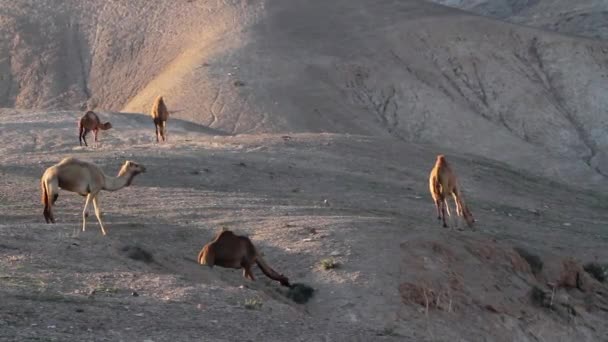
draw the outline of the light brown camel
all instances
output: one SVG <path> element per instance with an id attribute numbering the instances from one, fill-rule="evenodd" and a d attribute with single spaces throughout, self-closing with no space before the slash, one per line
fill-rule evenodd
<path id="1" fill-rule="evenodd" d="M 276 272 L 271 267 L 267 265 L 248 237 L 235 235 L 232 231 L 226 230 L 222 230 L 215 238 L 212 242 L 206 244 L 199 253 L 197 259 L 199 264 L 212 267 L 215 265 L 227 268 L 244 269 L 243 276 L 255 282 L 255 278 L 250 268 L 256 263 L 265 275 L 271 279 L 278 281 L 284 286 L 291 287 L 288 278 L 283 275 Z"/>
<path id="2" fill-rule="evenodd" d="M 78 123 L 79 133 L 79 140 L 81 147 L 84 140 L 85 146 L 89 146 L 86 141 L 86 136 L 90 131 L 94 131 L 94 139 L 96 144 L 98 140 L 98 130 L 107 130 L 113 127 L 110 122 L 102 123 L 97 114 L 92 111 L 87 111 L 80 119 Z"/>
<path id="3" fill-rule="evenodd" d="M 447 201 L 447 196 L 452 195 L 455 202 L 457 215 L 463 217 L 469 227 L 473 227 L 475 220 L 472 214 L 465 203 L 461 193 L 457 178 L 455 174 L 447 162 L 444 155 L 438 155 L 434 167 L 431 171 L 429 177 L 429 188 L 437 210 L 437 215 L 438 219 L 443 220 L 443 227 L 448 227 L 445 216 L 446 209 L 449 217 L 450 215 L 449 207 Z"/>
<path id="4" fill-rule="evenodd" d="M 51 209 L 58 197 L 59 188 L 63 189 L 67 191 L 74 192 L 86 197 L 83 213 L 83 221 L 82 230 L 85 231 L 88 208 L 92 200 L 95 212 L 101 228 L 102 234 L 107 235 L 102 222 L 98 199 L 98 195 L 101 190 L 114 191 L 118 190 L 126 186 L 130 186 L 135 176 L 146 171 L 145 167 L 130 161 L 126 161 L 121 168 L 117 177 L 106 176 L 99 167 L 91 163 L 69 157 L 46 169 L 41 179 L 42 201 L 44 208 L 43 214 L 47 223 L 56 223 Z"/>
<path id="5" fill-rule="evenodd" d="M 156 131 L 156 141 L 159 142 L 159 134 L 162 139 L 162 141 L 166 141 L 167 139 L 166 123 L 169 116 L 169 112 L 165 104 L 162 96 L 158 96 L 154 102 L 151 112 L 151 116 L 152 116 Z"/>

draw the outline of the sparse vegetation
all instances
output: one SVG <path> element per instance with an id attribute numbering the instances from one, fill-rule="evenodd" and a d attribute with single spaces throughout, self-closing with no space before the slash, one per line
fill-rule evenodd
<path id="1" fill-rule="evenodd" d="M 584 270 L 593 277 L 600 282 L 605 282 L 608 278 L 608 264 L 602 264 L 595 262 L 586 263 L 583 267 Z"/>
<path id="2" fill-rule="evenodd" d="M 118 292 L 118 288 L 112 287 L 101 286 L 97 286 L 96 288 L 91 291 L 91 294 L 115 294 Z"/>
<path id="3" fill-rule="evenodd" d="M 521 247 L 515 247 L 514 250 L 527 262 L 530 267 L 531 271 L 534 275 L 537 275 L 542 271 L 543 267 L 543 263 L 539 256 L 531 253 L 527 250 Z"/>
<path id="4" fill-rule="evenodd" d="M 260 310 L 263 304 L 262 300 L 258 298 L 253 298 L 251 299 L 246 299 L 244 303 L 244 307 L 247 309 L 252 310 Z"/>
<path id="5" fill-rule="evenodd" d="M 321 260 L 321 266 L 324 270 L 328 270 L 338 268 L 339 266 L 339 264 L 332 258 L 326 258 Z"/>

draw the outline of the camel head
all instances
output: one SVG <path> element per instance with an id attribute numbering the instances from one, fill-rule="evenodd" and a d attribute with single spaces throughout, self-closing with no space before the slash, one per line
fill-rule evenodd
<path id="1" fill-rule="evenodd" d="M 131 161 L 125 161 L 118 174 L 119 177 L 125 175 L 129 175 L 128 181 L 127 182 L 127 186 L 129 186 L 135 176 L 141 173 L 145 173 L 146 172 L 146 168 L 142 165 Z"/>
<path id="2" fill-rule="evenodd" d="M 107 130 L 112 128 L 113 127 L 111 123 L 109 122 L 107 122 L 101 125 L 101 127 L 102 130 Z"/>
<path id="3" fill-rule="evenodd" d="M 473 226 L 476 221 L 467 206 L 465 205 L 463 209 L 463 216 L 466 222 L 469 227 L 473 227 Z"/>

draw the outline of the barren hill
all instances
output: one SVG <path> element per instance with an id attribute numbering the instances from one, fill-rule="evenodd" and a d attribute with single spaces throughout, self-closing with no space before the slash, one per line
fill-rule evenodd
<path id="1" fill-rule="evenodd" d="M 46 337 L 57 340 L 227 341 L 238 340 L 352 341 L 393 340 L 594 341 L 607 339 L 608 287 L 581 267 L 606 262 L 608 146 L 608 43 L 509 23 L 421 0 L 320 0 L 116 1 L 94 0 L 0 0 L 0 167 L 0 340 L 15 341 Z M 94 218 L 90 217 L 87 231 L 74 238 L 69 235 L 81 223 L 83 199 L 62 190 L 56 208 L 57 225 L 43 224 L 38 181 L 42 171 L 68 155 L 98 163 L 107 174 L 114 174 L 125 158 L 145 164 L 149 172 L 137 177 L 133 186 L 100 198 L 109 236 L 101 237 Z M 239 271 L 198 266 L 191 260 L 221 226 L 249 235 L 275 269 L 318 290 L 309 303 L 300 305 L 286 298 L 284 291 L 257 272 L 258 282 L 244 281 Z M 437 153 L 445 153 L 459 175 L 467 199 L 478 222 L 476 230 L 444 230 L 438 222 L 428 192 L 428 174 Z M 79 148 L 75 123 L 84 108 L 92 108 L 115 127 L 101 133 L 100 147 Z M 153 144 L 154 128 L 147 112 L 158 94 L 162 94 L 173 113 L 169 121 L 169 143 Z M 154 263 L 135 260 L 125 252 L 139 247 L 151 253 Z M 341 266 L 326 271 L 320 263 L 331 258 Z"/>
<path id="2" fill-rule="evenodd" d="M 4 107 L 78 109 L 86 103 L 101 109 L 147 112 L 154 97 L 162 93 L 176 116 L 229 133 L 290 131 L 390 135 L 406 141 L 430 142 L 525 167 L 533 167 L 549 155 L 564 157 L 574 162 L 548 165 L 552 176 L 597 183 L 608 173 L 606 93 L 608 43 L 556 35 L 486 19 L 423 1 L 331 1 L 284 2 L 280 1 L 163 2 L 135 1 L 130 3 L 92 1 L 54 2 L 7 2 L 3 4 L 0 67 L 5 75 L 0 83 L 0 102 Z"/>
<path id="3" fill-rule="evenodd" d="M 578 1 L 558 0 L 467 0 L 432 0 L 433 2 L 470 11 L 479 14 L 499 18 L 510 22 L 542 28 L 563 33 L 572 34 L 601 39 L 608 39 L 608 3 L 601 0 L 582 0 Z"/>

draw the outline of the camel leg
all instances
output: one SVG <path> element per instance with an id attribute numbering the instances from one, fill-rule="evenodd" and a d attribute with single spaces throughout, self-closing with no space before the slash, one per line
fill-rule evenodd
<path id="1" fill-rule="evenodd" d="M 446 220 L 446 210 L 447 204 L 445 201 L 441 201 L 441 216 L 443 223 L 443 227 L 446 228 L 448 227 Z M 449 216 L 449 208 L 447 208 L 448 214 Z"/>
<path id="2" fill-rule="evenodd" d="M 437 214 L 437 219 L 440 220 L 441 220 L 441 211 L 440 206 L 441 208 L 440 201 L 439 199 L 438 199 L 434 201 L 435 203 Z"/>
<path id="3" fill-rule="evenodd" d="M 80 146 L 82 146 L 82 142 L 84 130 L 84 127 L 80 126 L 79 129 L 79 142 Z"/>
<path id="4" fill-rule="evenodd" d="M 241 265 L 243 268 L 243 276 L 247 279 L 251 279 L 249 280 L 255 281 L 255 278 L 251 270 L 251 265 L 249 265 L 243 262 Z"/>
<path id="5" fill-rule="evenodd" d="M 101 231 L 102 231 L 102 235 L 106 236 L 106 232 L 103 225 L 101 218 L 101 212 L 99 207 L 98 200 L 97 196 L 93 198 L 93 203 L 95 211 L 96 216 L 100 225 Z"/>
<path id="6" fill-rule="evenodd" d="M 84 232 L 86 228 L 86 219 L 88 216 L 88 207 L 93 197 L 94 196 L 90 193 L 89 193 L 86 198 L 85 205 L 84 207 L 82 217 L 83 215 L 83 222 L 82 231 Z"/>
<path id="7" fill-rule="evenodd" d="M 166 121 L 163 121 L 162 124 L 162 129 L 163 141 L 168 141 L 167 131 L 166 126 Z"/>
<path id="8" fill-rule="evenodd" d="M 85 129 L 82 135 L 82 138 L 84 142 L 85 146 L 89 147 L 88 146 L 88 145 L 86 141 L 86 136 L 89 132 L 89 130 L 87 129 Z"/>
<path id="9" fill-rule="evenodd" d="M 98 133 L 99 129 L 96 129 L 92 132 L 94 132 L 94 137 L 95 147 L 99 146 L 98 145 Z"/>
<path id="10" fill-rule="evenodd" d="M 159 137 L 158 139 L 159 133 L 159 128 L 158 124 L 155 123 L 156 135 L 156 140 L 157 144 L 159 141 Z"/>
<path id="11" fill-rule="evenodd" d="M 255 278 L 250 268 L 245 268 L 243 272 L 244 277 L 253 281 L 255 281 Z"/>

